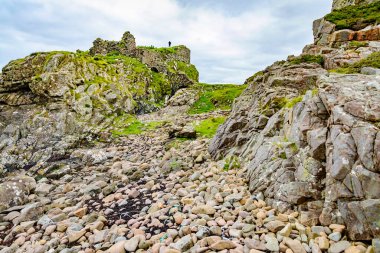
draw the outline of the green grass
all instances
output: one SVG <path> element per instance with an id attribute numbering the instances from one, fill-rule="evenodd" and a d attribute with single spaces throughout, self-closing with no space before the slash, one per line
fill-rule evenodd
<path id="1" fill-rule="evenodd" d="M 292 108 L 298 103 L 302 101 L 303 97 L 302 95 L 295 98 L 291 99 L 290 100 L 286 98 L 285 102 L 286 100 L 286 102 L 284 106 L 282 107 L 288 108 Z"/>
<path id="2" fill-rule="evenodd" d="M 324 62 L 324 58 L 320 55 L 302 55 L 297 57 L 296 57 L 288 61 L 291 65 L 294 65 L 304 63 L 316 63 L 323 66 Z"/>
<path id="3" fill-rule="evenodd" d="M 200 84 L 195 88 L 199 89 L 199 98 L 192 106 L 188 112 L 190 114 L 199 114 L 213 111 L 218 109 L 225 110 L 230 110 L 233 102 L 236 97 L 238 97 L 247 86 L 245 85 L 221 84 Z"/>
<path id="4" fill-rule="evenodd" d="M 380 68 L 380 52 L 375 52 L 371 54 L 371 55 L 364 59 L 360 60 L 360 61 L 350 65 L 346 65 L 340 68 L 330 70 L 330 72 L 344 74 L 351 74 L 360 73 L 362 67 L 367 67 Z"/>
<path id="5" fill-rule="evenodd" d="M 377 2 L 369 5 L 357 6 L 348 6 L 338 10 L 336 10 L 325 16 L 326 20 L 335 24 L 337 30 L 346 29 L 352 29 L 356 30 L 361 29 L 369 25 L 374 24 L 380 22 L 380 2 Z"/>
<path id="6" fill-rule="evenodd" d="M 362 41 L 350 41 L 348 45 L 348 47 L 352 49 L 356 49 L 361 47 L 365 47 L 368 46 L 368 42 Z"/>
<path id="7" fill-rule="evenodd" d="M 172 54 L 176 53 L 179 49 L 184 48 L 184 46 L 179 45 L 181 46 L 165 47 L 157 48 L 153 46 L 140 46 L 136 47 L 139 49 L 143 49 L 147 50 L 154 51 L 164 54 Z"/>
<path id="8" fill-rule="evenodd" d="M 205 137 L 210 138 L 214 136 L 219 126 L 220 125 L 224 123 L 225 119 L 225 117 L 214 117 L 202 121 L 197 124 L 195 124 L 195 129 L 198 135 Z"/>
<path id="9" fill-rule="evenodd" d="M 158 121 L 154 121 L 143 123 L 145 122 L 140 122 L 136 117 L 132 115 L 126 114 L 127 115 L 122 115 L 115 118 L 113 124 L 114 130 L 110 131 L 114 137 L 122 136 L 135 135 L 141 134 L 144 132 L 153 130 L 164 124 L 164 122 Z"/>

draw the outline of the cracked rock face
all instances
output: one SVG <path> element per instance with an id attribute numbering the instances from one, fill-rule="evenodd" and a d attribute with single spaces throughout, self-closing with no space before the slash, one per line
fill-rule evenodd
<path id="1" fill-rule="evenodd" d="M 379 236 L 379 217 L 373 213 L 380 213 L 378 202 L 380 198 L 379 189 L 380 181 L 379 160 L 380 80 L 380 76 L 352 75 L 326 75 L 322 69 L 308 67 L 306 74 L 305 66 L 282 66 L 270 66 L 262 77 L 256 77 L 249 87 L 235 103 L 231 115 L 218 131 L 210 145 L 209 150 L 214 157 L 221 157 L 228 154 L 238 155 L 244 158 L 250 180 L 250 190 L 257 193 L 262 192 L 272 205 L 282 210 L 297 209 L 303 212 L 305 224 L 315 224 L 319 221 L 323 224 L 338 223 L 347 223 L 350 238 L 364 240 Z M 291 106 L 279 106 L 279 102 L 285 95 L 289 105 L 289 98 L 301 96 L 298 102 Z M 295 83 L 312 85 L 308 87 L 300 85 L 294 88 L 289 85 L 290 80 Z M 264 114 L 267 120 L 262 121 Z"/>

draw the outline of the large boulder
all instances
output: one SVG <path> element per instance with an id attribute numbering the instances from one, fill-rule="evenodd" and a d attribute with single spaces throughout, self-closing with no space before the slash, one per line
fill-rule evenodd
<path id="1" fill-rule="evenodd" d="M 21 205 L 25 204 L 27 202 L 28 196 L 36 187 L 36 182 L 33 177 L 23 176 L 19 176 L 10 178 L 5 182 L 0 185 L 0 212 L 14 206 Z"/>

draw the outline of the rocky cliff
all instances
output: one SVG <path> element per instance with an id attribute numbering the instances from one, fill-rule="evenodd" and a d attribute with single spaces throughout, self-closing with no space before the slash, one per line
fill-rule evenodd
<path id="1" fill-rule="evenodd" d="M 298 57 L 290 56 L 287 61 L 278 62 L 253 76 L 245 81 L 249 86 L 235 102 L 231 115 L 220 128 L 210 144 L 209 151 L 216 158 L 235 156 L 241 158 L 248 173 L 250 189 L 255 194 L 262 193 L 270 204 L 283 211 L 291 209 L 300 211 L 300 221 L 305 225 L 340 223 L 347 225 L 350 239 L 365 240 L 380 236 L 380 91 L 379 58 L 380 42 L 378 21 L 380 4 L 377 0 L 367 6 L 368 1 L 347 1 L 334 1 L 333 12 L 322 19 L 314 22 L 315 43 L 305 47 L 303 54 Z M 340 29 L 342 24 L 349 25 L 349 29 Z M 373 18 L 364 17 L 363 13 Z"/>
<path id="2" fill-rule="evenodd" d="M 112 126 L 115 118 L 127 114 L 136 114 L 154 111 L 161 107 L 179 88 L 187 87 L 198 81 L 198 73 L 195 67 L 190 64 L 190 50 L 183 46 L 169 48 L 137 47 L 133 36 L 127 31 L 120 42 L 105 41 L 97 38 L 89 52 L 47 52 L 35 53 L 22 59 L 12 61 L 2 69 L 0 83 L 0 172 L 22 168 L 38 170 L 47 166 L 44 162 L 55 161 L 67 156 L 68 149 L 79 144 L 85 139 L 97 137 L 103 130 Z"/>

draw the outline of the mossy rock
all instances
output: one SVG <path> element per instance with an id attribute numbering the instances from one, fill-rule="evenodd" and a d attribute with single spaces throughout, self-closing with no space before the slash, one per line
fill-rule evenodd
<path id="1" fill-rule="evenodd" d="M 346 29 L 359 30 L 364 28 L 369 25 L 378 24 L 380 21 L 380 1 L 368 5 L 348 6 L 341 9 L 332 11 L 331 13 L 326 15 L 325 18 L 328 21 L 335 24 L 337 30 Z"/>
<path id="2" fill-rule="evenodd" d="M 380 52 L 374 52 L 366 58 L 363 59 L 355 63 L 351 64 L 346 64 L 345 66 L 335 69 L 330 70 L 330 72 L 334 73 L 345 74 L 353 74 L 360 73 L 362 68 L 365 67 L 380 68 Z"/>

